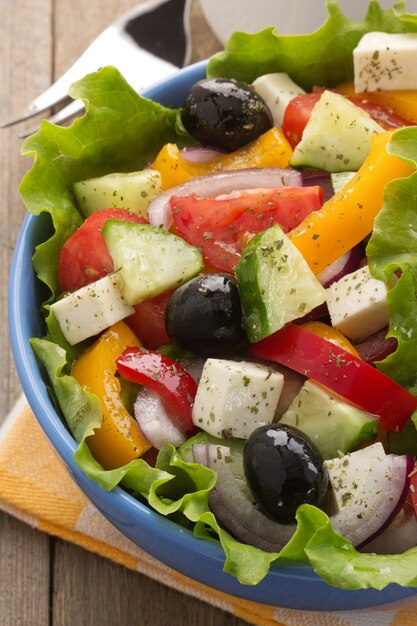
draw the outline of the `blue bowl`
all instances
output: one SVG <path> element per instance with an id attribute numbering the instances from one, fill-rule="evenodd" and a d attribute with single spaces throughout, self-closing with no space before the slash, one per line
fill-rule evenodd
<path id="1" fill-rule="evenodd" d="M 119 488 L 107 493 L 82 473 L 75 463 L 73 457 L 76 445 L 56 411 L 47 390 L 43 375 L 29 344 L 29 338 L 44 335 L 40 306 L 45 297 L 44 289 L 35 276 L 31 260 L 36 245 L 45 240 L 52 234 L 49 216 L 44 214 L 37 217 L 29 215 L 24 220 L 16 245 L 11 269 L 9 289 L 9 319 L 12 347 L 18 373 L 28 401 L 42 429 L 63 460 L 77 484 L 108 520 L 133 542 L 170 567 L 199 582 L 232 595 L 268 605 L 305 610 L 344 610 L 371 607 L 397 601 L 414 595 L 415 591 L 392 584 L 382 591 L 368 590 L 346 591 L 330 586 L 314 573 L 310 566 L 289 564 L 272 567 L 265 579 L 257 586 L 243 586 L 233 577 L 223 572 L 224 556 L 219 544 L 195 538 L 192 533 L 160 515 L 136 500 Z M 181 106 L 191 85 L 205 75 L 205 61 L 179 71 L 175 76 L 147 90 L 144 95 L 166 105 Z"/>

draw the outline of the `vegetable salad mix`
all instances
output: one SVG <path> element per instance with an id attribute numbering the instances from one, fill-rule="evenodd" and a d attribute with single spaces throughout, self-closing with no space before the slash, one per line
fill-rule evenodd
<path id="1" fill-rule="evenodd" d="M 30 342 L 52 385 L 51 392 L 78 445 L 74 458 L 85 473 L 108 491 L 120 483 L 128 492 L 204 539 L 218 538 L 225 552 L 225 570 L 244 584 L 256 584 L 280 561 L 308 562 L 327 583 L 347 589 L 383 588 L 390 583 L 416 587 L 417 531 L 414 465 L 417 448 L 415 427 L 417 362 L 417 250 L 416 245 L 417 83 L 412 72 L 417 16 L 406 13 L 403 3 L 383 12 L 373 0 L 363 21 L 350 22 L 335 3 L 329 3 L 327 23 L 311 35 L 279 36 L 272 27 L 253 35 L 234 33 L 223 51 L 209 60 L 206 80 L 192 87 L 182 110 L 168 108 L 138 96 L 114 68 L 107 67 L 71 86 L 71 97 L 84 99 L 88 113 L 66 130 L 44 122 L 39 132 L 26 140 L 22 151 L 35 159 L 21 186 L 22 197 L 32 214 L 49 213 L 55 234 L 37 248 L 33 260 L 37 275 L 52 293 L 44 306 L 46 336 Z"/>

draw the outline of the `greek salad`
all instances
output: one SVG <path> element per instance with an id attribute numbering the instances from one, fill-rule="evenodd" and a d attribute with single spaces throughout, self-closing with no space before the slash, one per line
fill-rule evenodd
<path id="1" fill-rule="evenodd" d="M 49 212 L 55 234 L 36 249 L 33 267 L 52 295 L 43 305 L 46 335 L 30 342 L 43 367 L 57 407 L 79 445 L 74 457 L 81 468 L 106 490 L 121 484 L 127 491 L 204 539 L 219 539 L 225 553 L 225 570 L 245 584 L 257 584 L 279 560 L 309 562 L 328 583 L 348 589 L 384 587 L 390 583 L 417 586 L 417 387 L 417 173 L 417 16 L 407 14 L 402 4 L 384 11 L 373 0 L 362 23 L 345 19 L 337 3 L 329 3 L 327 23 L 312 35 L 280 36 L 272 27 L 256 34 L 234 33 L 224 51 L 209 60 L 206 78 L 192 86 L 181 109 L 168 108 L 137 95 L 114 68 L 106 67 L 71 86 L 71 96 L 84 99 L 88 113 L 67 129 L 44 122 L 40 131 L 25 141 L 23 152 L 34 157 L 33 166 L 21 183 L 21 193 L 31 213 Z"/>

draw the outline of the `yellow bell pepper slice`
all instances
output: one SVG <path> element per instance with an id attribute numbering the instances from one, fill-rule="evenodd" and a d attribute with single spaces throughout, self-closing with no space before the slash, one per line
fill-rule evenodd
<path id="1" fill-rule="evenodd" d="M 373 135 L 371 152 L 355 176 L 318 211 L 312 213 L 304 219 L 302 223 L 288 234 L 294 244 L 304 257 L 314 273 L 318 274 L 334 261 L 361 241 L 372 231 L 375 217 L 383 206 L 383 193 L 386 185 L 392 180 L 409 176 L 415 169 L 399 157 L 389 154 L 385 148 L 393 135 L 392 131 Z"/>
<path id="2" fill-rule="evenodd" d="M 387 107 L 394 113 L 413 123 L 417 123 L 417 90 L 380 91 L 376 92 L 355 93 L 354 83 L 345 83 L 336 88 L 338 92 L 344 95 L 364 99 L 371 103 L 378 104 Z"/>
<path id="3" fill-rule="evenodd" d="M 323 338 L 353 355 L 359 358 L 361 358 L 359 354 L 351 343 L 339 330 L 325 323 L 317 321 L 309 322 L 302 325 L 303 327 L 316 335 Z"/>
<path id="4" fill-rule="evenodd" d="M 287 167 L 293 150 L 281 130 L 277 128 L 272 128 L 257 139 L 246 146 L 234 152 L 222 156 L 206 163 L 197 163 L 185 160 L 176 144 L 166 144 L 160 151 L 152 165 L 152 169 L 160 172 L 162 181 L 162 189 L 164 190 L 187 181 L 193 178 L 225 170 L 232 170 L 255 167 Z"/>
<path id="5" fill-rule="evenodd" d="M 88 348 L 74 364 L 72 368 L 72 375 L 81 385 L 86 387 L 99 398 L 103 413 L 102 425 L 86 441 L 94 457 L 106 469 L 113 469 L 121 466 L 143 455 L 151 446 L 142 434 L 136 421 L 125 408 L 120 397 L 120 384 L 116 375 L 116 360 L 127 347 L 140 347 L 137 337 L 123 321 L 117 323 L 104 332 L 94 344 Z"/>

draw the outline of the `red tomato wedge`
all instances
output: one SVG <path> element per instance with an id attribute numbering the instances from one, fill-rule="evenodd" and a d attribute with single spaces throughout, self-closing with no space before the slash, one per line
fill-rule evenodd
<path id="1" fill-rule="evenodd" d="M 301 139 L 305 127 L 309 120 L 313 108 L 320 98 L 322 91 L 313 93 L 301 94 L 290 101 L 285 111 L 283 122 L 283 132 L 292 147 L 295 147 Z M 388 108 L 368 101 L 353 97 L 347 98 L 354 104 L 364 110 L 377 122 L 385 129 L 399 128 L 405 126 L 412 124 L 395 114 Z"/>
<path id="2" fill-rule="evenodd" d="M 74 232 L 64 244 L 61 251 L 58 268 L 59 280 L 62 291 L 74 291 L 111 273 L 114 269 L 113 262 L 101 233 L 104 224 L 109 220 L 121 220 L 140 223 L 147 223 L 144 218 L 125 209 L 109 208 L 94 213 L 87 218 L 78 230 Z"/>
<path id="3" fill-rule="evenodd" d="M 284 134 L 292 147 L 294 148 L 301 140 L 304 129 L 308 122 L 313 108 L 320 98 L 322 93 L 308 93 L 306 94 L 301 94 L 290 101 L 285 110 L 282 129 Z"/>
<path id="4" fill-rule="evenodd" d="M 171 341 L 166 331 L 165 324 L 165 310 L 172 291 L 169 291 L 150 300 L 144 301 L 134 306 L 135 312 L 124 320 L 146 348 L 155 349 Z"/>
<path id="5" fill-rule="evenodd" d="M 160 353 L 139 348 L 127 348 L 116 361 L 117 368 L 122 377 L 130 381 L 144 386 L 158 393 L 161 399 L 173 420 L 177 421 L 179 426 L 187 432 L 193 432 L 195 428 L 192 419 L 192 408 L 197 389 L 197 384 L 190 374 L 175 361 Z"/>
<path id="6" fill-rule="evenodd" d="M 285 187 L 277 189 L 260 189 L 235 192 L 213 198 L 201 198 L 194 195 L 172 197 L 170 201 L 175 225 L 180 235 L 189 243 L 201 248 L 206 263 L 227 272 L 232 272 L 237 264 L 250 236 L 267 229 L 278 223 L 284 232 L 288 232 L 300 224 L 303 219 L 312 212 L 320 209 L 323 202 L 323 189 L 317 185 L 310 187 Z"/>
<path id="7" fill-rule="evenodd" d="M 250 352 L 258 357 L 282 364 L 312 379 L 345 398 L 368 413 L 379 416 L 381 426 L 391 432 L 401 431 L 412 412 L 417 408 L 417 399 L 404 388 L 367 363 L 323 338 L 297 325 L 290 324 L 272 335 L 251 346 Z"/>

